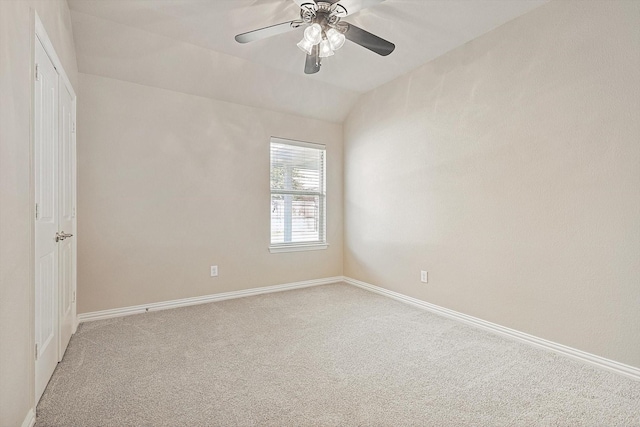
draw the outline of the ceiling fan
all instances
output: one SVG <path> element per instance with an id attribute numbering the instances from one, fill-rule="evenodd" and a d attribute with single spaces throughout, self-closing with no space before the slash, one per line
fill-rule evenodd
<path id="1" fill-rule="evenodd" d="M 246 43 L 278 35 L 305 26 L 303 39 L 298 43 L 298 47 L 307 54 L 304 71 L 307 75 L 319 72 L 322 58 L 331 56 L 344 45 L 346 39 L 383 56 L 389 55 L 395 48 L 394 44 L 362 29 L 341 19 L 367 7 L 380 3 L 385 0 L 294 0 L 300 8 L 300 19 L 290 21 L 243 33 L 235 36 L 235 40 L 240 43 Z"/>

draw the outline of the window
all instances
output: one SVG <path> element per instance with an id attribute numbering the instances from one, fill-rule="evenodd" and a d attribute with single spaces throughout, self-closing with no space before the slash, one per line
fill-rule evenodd
<path id="1" fill-rule="evenodd" d="M 325 145 L 271 138 L 270 155 L 271 217 L 271 252 L 281 252 L 301 250 L 326 249 L 325 224 L 326 201 L 325 186 Z"/>

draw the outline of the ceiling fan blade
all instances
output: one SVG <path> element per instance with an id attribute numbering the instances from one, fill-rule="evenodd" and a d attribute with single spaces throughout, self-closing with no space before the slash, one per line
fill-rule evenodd
<path id="1" fill-rule="evenodd" d="M 295 20 L 251 31 L 236 35 L 235 40 L 240 43 L 246 43 L 270 37 L 280 34 L 288 32 L 301 26 L 303 21 Z"/>
<path id="2" fill-rule="evenodd" d="M 341 0 L 336 2 L 346 10 L 346 14 L 340 16 L 348 16 L 353 14 L 363 9 L 371 7 L 377 5 L 385 0 Z"/>
<path id="3" fill-rule="evenodd" d="M 317 73 L 320 69 L 320 64 L 319 49 L 318 45 L 314 45 L 312 49 L 312 53 L 310 55 L 306 55 L 305 69 L 304 70 L 305 74 L 312 74 Z"/>
<path id="4" fill-rule="evenodd" d="M 352 24 L 348 24 L 348 29 L 345 34 L 345 38 L 368 49 L 382 56 L 386 56 L 393 52 L 395 48 L 394 44 L 364 30 Z"/>

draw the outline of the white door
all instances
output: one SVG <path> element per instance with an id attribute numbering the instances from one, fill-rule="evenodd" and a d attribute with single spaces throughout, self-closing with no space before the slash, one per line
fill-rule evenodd
<path id="1" fill-rule="evenodd" d="M 73 236 L 75 228 L 75 199 L 75 139 L 75 124 L 73 98 L 66 86 L 60 82 L 60 107 L 59 111 L 60 117 L 59 172 L 59 223 L 58 228 L 60 239 L 58 244 L 59 256 L 59 309 L 60 335 L 58 360 L 61 361 L 73 332 L 74 322 L 74 315 L 73 310 L 75 299 L 75 258 L 76 240 Z"/>
<path id="2" fill-rule="evenodd" d="M 37 41 L 35 54 L 36 74 L 34 93 L 34 151 L 36 215 L 35 224 L 35 291 L 36 399 L 39 400 L 58 362 L 58 252 L 56 238 L 58 230 L 58 139 L 58 75 L 52 63 L 41 44 Z"/>

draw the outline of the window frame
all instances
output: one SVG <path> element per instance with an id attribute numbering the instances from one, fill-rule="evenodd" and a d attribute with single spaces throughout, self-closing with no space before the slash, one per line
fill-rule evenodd
<path id="1" fill-rule="evenodd" d="M 328 248 L 328 244 L 326 234 L 327 227 L 326 188 L 327 150 L 324 144 L 313 143 L 276 137 L 271 136 L 269 146 L 269 168 L 270 206 L 273 195 L 306 195 L 319 197 L 318 216 L 318 223 L 320 240 L 314 241 L 295 242 L 273 243 L 271 239 L 273 230 L 273 220 L 271 214 L 269 224 L 270 224 L 269 249 L 270 253 L 294 252 L 301 251 L 323 250 Z M 273 166 L 271 155 L 272 153 L 272 147 L 273 143 L 315 149 L 321 151 L 323 156 L 320 186 L 320 191 L 293 190 L 273 189 L 271 186 L 271 174 Z"/>

